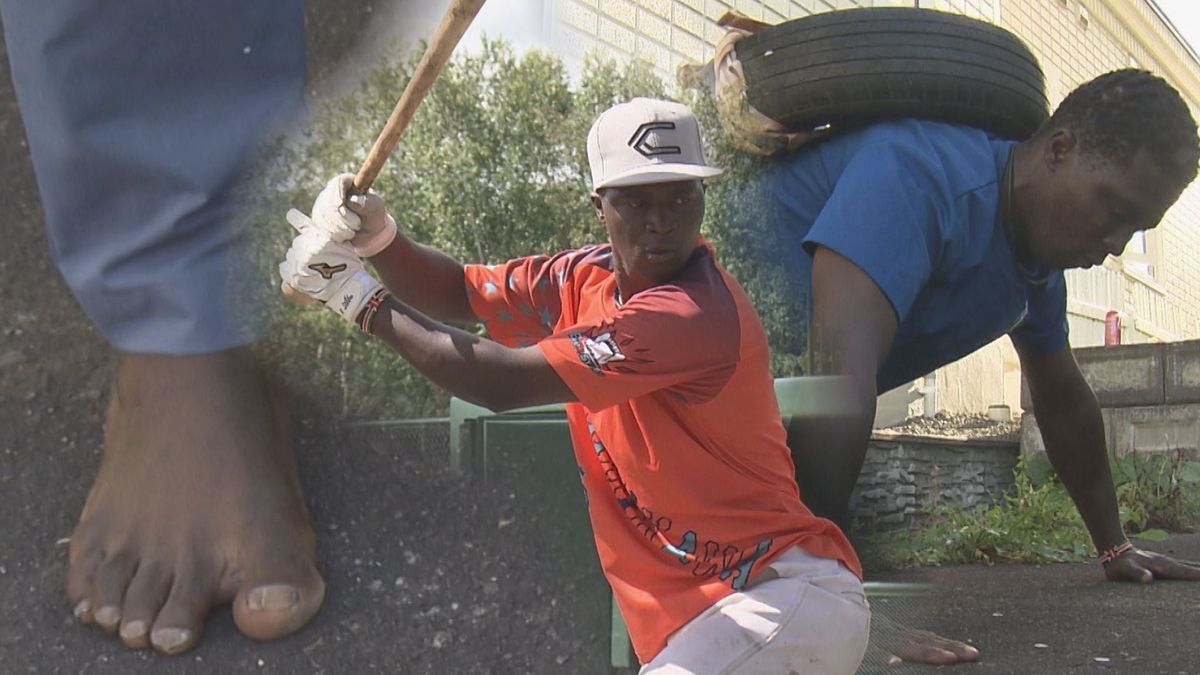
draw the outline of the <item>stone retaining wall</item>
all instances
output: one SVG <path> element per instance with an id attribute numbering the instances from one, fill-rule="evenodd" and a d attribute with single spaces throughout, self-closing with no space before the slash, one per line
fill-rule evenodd
<path id="1" fill-rule="evenodd" d="M 920 525 L 941 505 L 971 507 L 993 503 L 1014 485 L 1014 471 L 1020 451 L 1018 441 L 978 440 L 954 440 L 929 437 L 900 435 L 894 436 L 876 432 L 872 438 L 864 465 L 851 500 L 851 515 L 864 531 L 907 528 Z"/>

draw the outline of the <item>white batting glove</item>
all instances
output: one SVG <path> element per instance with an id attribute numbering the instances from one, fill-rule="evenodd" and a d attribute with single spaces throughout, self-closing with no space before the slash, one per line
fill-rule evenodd
<path id="1" fill-rule="evenodd" d="M 279 268 L 280 276 L 285 284 L 320 302 L 348 321 L 357 325 L 357 319 L 369 302 L 378 295 L 385 292 L 382 285 L 364 269 L 362 261 L 347 244 L 335 241 L 324 231 L 316 227 L 308 217 L 292 208 L 286 218 L 299 231 Z"/>
<path id="2" fill-rule="evenodd" d="M 312 210 L 312 220 L 317 228 L 325 232 L 336 242 L 348 241 L 360 257 L 372 257 L 388 246 L 397 236 L 397 227 L 395 221 L 387 211 L 381 198 L 371 190 L 365 195 L 355 195 L 351 193 L 354 176 L 350 174 L 341 174 L 331 179 L 317 197 Z"/>

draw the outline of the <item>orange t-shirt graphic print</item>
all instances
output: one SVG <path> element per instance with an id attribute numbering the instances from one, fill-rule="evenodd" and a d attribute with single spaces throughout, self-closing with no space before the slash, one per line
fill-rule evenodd
<path id="1" fill-rule="evenodd" d="M 467 291 L 473 310 L 487 325 L 492 338 L 508 346 L 537 346 L 580 402 L 566 407 L 601 564 L 614 592 L 641 662 L 648 662 L 664 647 L 669 636 L 717 600 L 744 587 L 751 577 L 795 544 L 815 555 L 839 560 L 861 578 L 861 566 L 847 539 L 831 521 L 817 518 L 801 503 L 773 389 L 766 336 L 743 289 L 716 262 L 708 245 L 699 245 L 678 278 L 640 292 L 619 305 L 610 245 L 594 246 L 555 255 L 523 258 L 499 266 L 466 266 Z"/>

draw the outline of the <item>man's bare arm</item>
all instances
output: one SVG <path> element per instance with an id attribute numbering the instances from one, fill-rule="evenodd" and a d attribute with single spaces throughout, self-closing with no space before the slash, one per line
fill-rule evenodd
<path id="1" fill-rule="evenodd" d="M 1109 463 L 1102 416 L 1096 397 L 1079 370 L 1069 346 L 1056 352 L 1043 356 L 1031 356 L 1018 349 L 1024 374 L 1028 383 L 1036 417 L 1047 451 L 1047 455 L 1079 511 L 1098 551 L 1105 551 L 1126 541 L 1119 518 L 1117 502 Z M 1149 582 L 1156 578 L 1200 580 L 1200 566 L 1152 553 L 1132 549 L 1103 566 L 1110 580 Z"/>
<path id="2" fill-rule="evenodd" d="M 495 411 L 501 411 L 534 405 L 575 401 L 576 397 L 552 368 L 538 347 L 511 348 L 435 321 L 396 299 L 390 298 L 384 302 L 372 326 L 372 334 L 388 343 L 397 353 L 433 382 L 455 396 Z"/>
<path id="3" fill-rule="evenodd" d="M 462 323 L 479 322 L 467 299 L 464 266 L 438 249 L 418 243 L 399 233 L 391 244 L 368 260 L 384 284 L 403 303 L 435 320 Z"/>
<path id="4" fill-rule="evenodd" d="M 797 468 L 797 478 L 804 501 L 816 515 L 828 518 L 846 528 L 849 501 L 866 453 L 875 413 L 876 375 L 891 346 L 897 324 L 895 313 L 890 303 L 872 279 L 855 264 L 830 249 L 819 247 L 816 252 L 813 267 L 813 304 L 810 329 L 809 349 L 812 374 L 847 377 L 847 408 L 841 416 L 816 419 L 794 418 L 789 428 L 789 442 Z"/>

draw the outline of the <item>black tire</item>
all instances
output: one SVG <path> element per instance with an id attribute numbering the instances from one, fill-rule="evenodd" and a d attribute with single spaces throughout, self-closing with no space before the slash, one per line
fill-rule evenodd
<path id="1" fill-rule="evenodd" d="M 746 76 L 748 102 L 791 130 L 807 130 L 829 125 L 834 132 L 885 119 L 921 117 L 978 127 L 1005 137 L 1022 140 L 1032 135 L 1049 116 L 1044 77 L 1036 58 L 1019 38 L 1006 30 L 983 21 L 938 11 L 914 8 L 863 8 L 819 14 L 783 23 L 741 40 L 735 47 Z"/>

